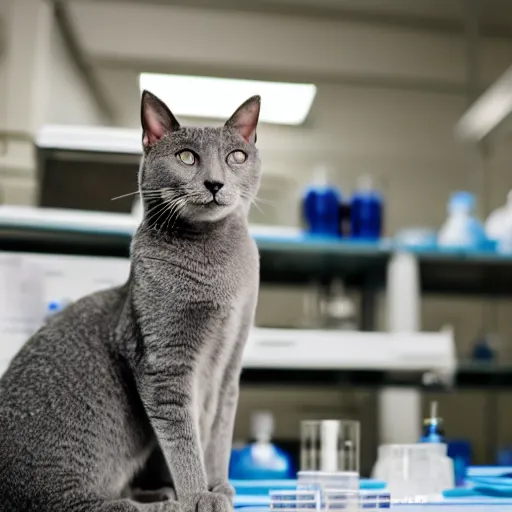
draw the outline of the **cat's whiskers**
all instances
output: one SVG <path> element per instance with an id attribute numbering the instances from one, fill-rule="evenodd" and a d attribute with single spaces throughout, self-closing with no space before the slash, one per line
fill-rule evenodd
<path id="1" fill-rule="evenodd" d="M 254 196 L 253 201 L 263 204 L 275 207 L 279 206 L 277 205 L 279 204 L 275 201 L 270 200 L 262 198 L 256 197 L 255 198 Z"/>
<path id="2" fill-rule="evenodd" d="M 161 203 L 159 203 L 149 210 L 146 216 L 149 224 L 153 225 L 153 227 L 158 226 L 158 222 L 162 216 L 170 206 L 169 201 L 164 199 Z"/>
<path id="3" fill-rule="evenodd" d="M 272 206 L 277 207 L 277 203 L 273 201 L 268 200 L 256 197 L 251 197 L 250 195 L 244 194 L 242 192 L 241 197 L 243 198 L 250 201 L 251 204 L 263 215 L 264 215 L 264 211 L 262 207 L 257 203 L 259 203 Z"/>
<path id="4" fill-rule="evenodd" d="M 146 217 L 150 218 L 150 214 L 153 217 L 158 213 L 166 206 L 166 201 L 159 201 L 154 205 L 147 210 Z M 161 200 L 161 197 L 157 198 Z"/>
<path id="5" fill-rule="evenodd" d="M 264 215 L 264 213 L 261 207 L 256 203 L 254 199 L 252 200 L 251 201 L 251 202 L 262 215 Z"/>
<path id="6" fill-rule="evenodd" d="M 168 207 L 164 209 L 163 214 L 167 214 L 166 218 L 161 225 L 161 230 L 165 229 L 165 226 L 169 227 L 170 220 L 174 217 L 175 221 L 170 229 L 173 229 L 175 224 L 184 208 L 188 204 L 185 194 L 181 193 L 175 196 L 168 199 Z M 161 214 L 159 218 L 163 215 Z"/>
<path id="7" fill-rule="evenodd" d="M 171 228 L 172 231 L 181 215 L 186 209 L 188 205 L 188 203 L 185 199 L 179 206 L 179 207 L 177 210 L 175 219 Z"/>
<path id="8" fill-rule="evenodd" d="M 170 207 L 167 211 L 167 216 L 162 225 L 162 228 L 165 228 L 166 223 L 168 228 L 169 226 L 169 221 L 175 216 L 178 209 L 181 201 L 182 201 L 182 197 L 176 197 L 171 203 Z"/>
<path id="9" fill-rule="evenodd" d="M 152 225 L 153 223 L 154 227 L 158 228 L 158 224 L 163 215 L 171 208 L 173 204 L 172 200 L 164 200 L 162 204 L 159 206 L 161 206 L 160 210 L 153 215 L 153 219 L 157 214 L 159 216 L 153 221 L 152 219 Z"/>
<path id="10" fill-rule="evenodd" d="M 154 190 L 139 190 L 135 191 L 115 197 L 111 199 L 112 201 L 117 200 L 128 197 L 138 195 L 145 197 L 151 198 L 152 197 L 160 197 L 161 193 L 161 189 L 156 189 Z"/>

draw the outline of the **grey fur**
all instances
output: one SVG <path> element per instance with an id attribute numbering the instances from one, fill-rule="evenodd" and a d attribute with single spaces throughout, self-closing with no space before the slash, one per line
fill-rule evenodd
<path id="1" fill-rule="evenodd" d="M 243 348 L 253 321 L 259 282 L 259 255 L 247 227 L 247 214 L 260 182 L 260 161 L 254 142 L 260 98 L 250 98 L 222 128 L 181 128 L 166 106 L 150 93 L 142 94 L 143 152 L 139 182 L 146 215 L 132 242 L 130 279 L 124 286 L 86 296 L 55 316 L 23 346 L 0 381 L 0 511 L 5 512 L 168 512 L 177 510 L 205 512 L 230 512 L 233 493 L 227 475 Z M 130 486 L 136 473 L 142 473 L 156 488 L 172 485 L 171 489 L 134 493 Z M 193 166 L 184 164 L 176 154 L 183 149 L 192 149 L 198 158 Z M 238 149 L 248 155 L 245 163 L 237 163 L 227 154 Z M 212 202 L 213 195 L 203 183 L 210 180 L 223 183 Z M 150 455 L 160 456 L 160 464 L 149 468 Z M 167 498 L 164 502 L 140 503 Z"/>

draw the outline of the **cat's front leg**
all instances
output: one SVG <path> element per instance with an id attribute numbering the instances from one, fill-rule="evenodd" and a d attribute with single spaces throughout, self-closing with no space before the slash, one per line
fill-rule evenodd
<path id="1" fill-rule="evenodd" d="M 231 454 L 234 426 L 239 395 L 239 382 L 242 364 L 242 356 L 246 338 L 248 334 L 247 325 L 240 334 L 240 339 L 244 342 L 237 345 L 225 372 L 221 388 L 217 409 L 205 453 L 205 464 L 209 489 L 213 492 L 225 495 L 232 504 L 235 493 L 233 488 L 229 482 L 229 465 Z"/>
<path id="2" fill-rule="evenodd" d="M 232 502 L 234 497 L 234 490 L 228 480 L 229 464 L 231 454 L 234 425 L 238 400 L 239 388 L 238 382 L 239 378 L 239 371 L 237 370 L 232 374 L 226 375 L 221 395 L 219 398 L 219 406 L 212 427 L 209 438 L 208 445 L 205 451 L 205 463 L 208 481 L 208 487 L 213 492 L 223 494 Z"/>
<path id="3" fill-rule="evenodd" d="M 204 465 L 198 428 L 194 413 L 190 390 L 186 383 L 176 379 L 177 371 L 162 373 L 154 371 L 146 371 L 144 376 L 138 378 L 138 384 L 139 392 L 147 414 L 170 471 L 178 500 L 182 506 L 184 512 L 232 512 L 231 502 L 224 495 L 210 492 L 208 488 L 208 482 Z"/>

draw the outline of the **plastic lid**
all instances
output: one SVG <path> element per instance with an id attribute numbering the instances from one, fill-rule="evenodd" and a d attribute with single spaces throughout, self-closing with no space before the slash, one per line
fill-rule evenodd
<path id="1" fill-rule="evenodd" d="M 370 175 L 363 175 L 358 177 L 356 187 L 357 191 L 362 192 L 369 192 L 374 190 L 374 186 L 373 179 Z"/>
<path id="2" fill-rule="evenodd" d="M 476 203 L 476 199 L 475 195 L 469 192 L 463 191 L 455 192 L 451 195 L 448 208 L 450 213 L 461 212 L 470 212 L 474 210 Z"/>
<path id="3" fill-rule="evenodd" d="M 262 442 L 268 442 L 272 437 L 274 429 L 274 418 L 271 412 L 267 411 L 257 411 L 252 414 L 251 419 L 251 425 L 252 435 L 255 440 Z"/>
<path id="4" fill-rule="evenodd" d="M 330 170 L 328 166 L 324 164 L 321 164 L 316 167 L 313 172 L 313 178 L 312 182 L 314 186 L 321 187 L 327 187 L 329 183 Z"/>

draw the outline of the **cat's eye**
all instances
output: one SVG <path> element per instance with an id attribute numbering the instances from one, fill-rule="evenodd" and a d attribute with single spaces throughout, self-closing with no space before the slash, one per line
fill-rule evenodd
<path id="1" fill-rule="evenodd" d="M 194 165 L 196 160 L 195 154 L 188 150 L 185 150 L 178 153 L 177 156 L 181 162 L 182 162 L 187 165 Z"/>
<path id="2" fill-rule="evenodd" d="M 245 162 L 247 158 L 247 157 L 246 153 L 240 150 L 236 150 L 234 151 L 233 151 L 228 155 L 227 160 L 229 164 L 241 164 Z"/>

